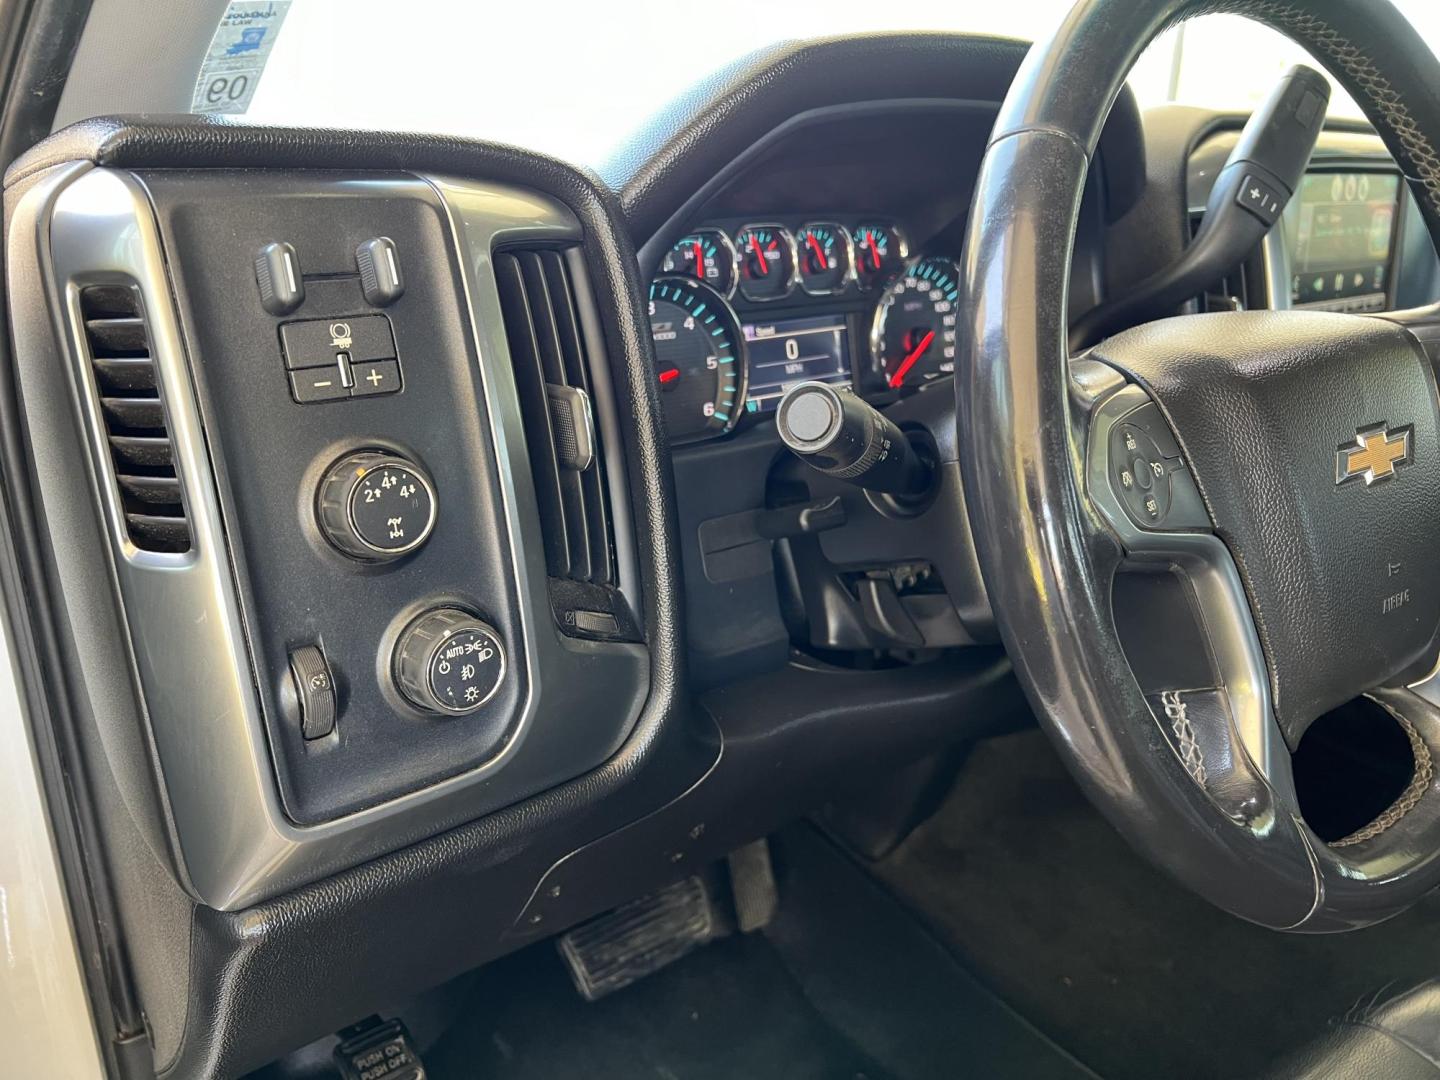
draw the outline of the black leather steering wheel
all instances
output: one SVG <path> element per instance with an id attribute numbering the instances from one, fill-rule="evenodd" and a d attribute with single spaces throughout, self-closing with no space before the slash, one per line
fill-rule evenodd
<path id="1" fill-rule="evenodd" d="M 964 261 L 967 296 L 960 328 L 959 435 L 971 524 L 992 605 L 1018 674 L 1051 737 L 1093 801 L 1138 850 L 1216 905 L 1276 929 L 1333 932 L 1393 916 L 1440 882 L 1440 797 L 1430 759 L 1440 755 L 1440 711 L 1405 687 L 1435 671 L 1440 634 L 1440 401 L 1433 367 L 1415 331 L 1435 316 L 1430 310 L 1384 318 L 1286 311 L 1185 316 L 1149 324 L 1103 341 L 1078 361 L 1067 355 L 1067 280 L 1084 179 L 1106 116 L 1141 49 L 1177 20 L 1209 12 L 1244 14 L 1288 34 L 1321 61 L 1362 106 L 1406 175 L 1434 240 L 1440 233 L 1440 63 L 1387 0 L 1237 0 L 1233 2 L 1081 0 L 1052 38 L 1032 49 L 1001 110 L 977 184 Z M 1289 754 L 1318 715 L 1363 693 L 1380 702 L 1408 734 L 1417 769 L 1407 791 L 1370 825 L 1339 841 L 1323 842 L 1301 818 Z M 1134 567 L 1155 569 L 1179 587 L 1153 590 L 1161 620 L 1204 627 L 1200 656 L 1206 678 L 1142 687 L 1118 628 L 1113 598 L 1118 574 Z M 1118 477 L 1135 446 L 1152 459 L 1172 511 L 1159 525 L 1128 510 Z"/>

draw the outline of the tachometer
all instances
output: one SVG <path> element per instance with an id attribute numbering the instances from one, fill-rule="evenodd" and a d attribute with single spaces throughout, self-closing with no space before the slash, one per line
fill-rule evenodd
<path id="1" fill-rule="evenodd" d="M 951 259 L 928 257 L 919 260 L 901 277 L 888 287 L 878 303 L 872 327 L 871 344 L 876 372 L 890 388 L 914 387 L 955 370 L 957 306 L 959 291 L 958 267 Z"/>
<path id="2" fill-rule="evenodd" d="M 740 262 L 739 287 L 743 297 L 753 301 L 768 301 L 783 298 L 792 291 L 795 277 L 795 247 L 793 237 L 784 227 L 777 225 L 752 225 L 744 228 L 735 236 L 735 245 Z"/>
<path id="3" fill-rule="evenodd" d="M 873 288 L 901 267 L 908 253 L 904 236 L 895 226 L 873 223 L 865 223 L 856 227 L 852 237 L 855 254 L 855 271 L 857 280 L 863 289 Z"/>
<path id="4" fill-rule="evenodd" d="M 838 224 L 812 223 L 802 227 L 796 235 L 797 260 L 800 283 L 805 292 L 814 295 L 830 295 L 842 291 L 847 284 L 853 263 L 851 243 L 847 230 Z"/>
<path id="5" fill-rule="evenodd" d="M 665 256 L 661 264 L 662 273 L 689 276 L 710 285 L 726 297 L 732 296 L 735 286 L 737 256 L 729 237 L 722 231 L 711 229 L 701 229 L 687 235 L 677 242 Z"/>
<path id="6" fill-rule="evenodd" d="M 675 443 L 722 435 L 733 427 L 744 406 L 746 373 L 741 332 L 734 311 L 717 291 L 688 277 L 658 277 L 650 286 L 648 308 L 654 345 L 656 373 L 668 432 Z"/>

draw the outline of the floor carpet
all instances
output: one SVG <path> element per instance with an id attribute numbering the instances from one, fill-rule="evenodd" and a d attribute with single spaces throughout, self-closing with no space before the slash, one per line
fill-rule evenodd
<path id="1" fill-rule="evenodd" d="M 733 937 L 710 944 L 646 979 L 590 1004 L 579 996 L 552 945 L 529 949 L 490 966 L 473 988 L 463 1021 L 424 1055 L 428 1072 L 436 1080 L 537 1080 L 541 1078 L 584 1077 L 596 1080 L 724 1080 L 890 1080 L 888 1074 L 824 1022 L 807 1003 L 763 938 Z"/>
<path id="2" fill-rule="evenodd" d="M 1040 731 L 1032 730 L 985 741 L 973 751 L 942 808 L 874 869 L 882 882 L 926 919 L 971 971 L 1054 1040 L 1109 1080 L 1198 1077 L 1256 1077 L 1278 1057 L 1322 1033 L 1328 1020 L 1360 1002 L 1440 973 L 1440 943 L 1434 898 L 1382 926 L 1338 936 L 1284 935 L 1246 924 L 1213 908 L 1137 857 L 1082 796 Z"/>
<path id="3" fill-rule="evenodd" d="M 605 1080 L 1096 1080 L 1093 1075 L 1022 1019 L 970 974 L 904 905 L 810 825 L 797 825 L 773 838 L 772 850 L 780 898 L 779 914 L 764 932 L 722 938 L 632 985 L 590 1004 L 579 996 L 550 941 L 527 949 L 468 976 L 464 999 L 441 1037 L 425 1050 L 425 1063 L 433 1080 L 536 1080 L 575 1076 Z"/>

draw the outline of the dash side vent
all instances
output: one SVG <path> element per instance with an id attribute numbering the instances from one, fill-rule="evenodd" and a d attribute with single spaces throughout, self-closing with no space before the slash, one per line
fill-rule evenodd
<path id="1" fill-rule="evenodd" d="M 181 554 L 190 550 L 193 541 L 174 461 L 174 454 L 139 291 L 131 285 L 86 286 L 79 293 L 79 309 L 83 321 L 85 344 L 95 383 L 127 532 L 136 549 Z"/>
<path id="2" fill-rule="evenodd" d="M 582 442 L 595 439 L 589 404 L 593 400 L 586 340 L 576 309 L 576 278 L 562 251 L 551 247 L 498 252 L 493 263 L 521 407 L 551 578 L 612 587 L 616 582 L 610 515 L 600 453 L 579 453 Z M 583 432 L 577 431 L 576 423 L 587 425 Z"/>

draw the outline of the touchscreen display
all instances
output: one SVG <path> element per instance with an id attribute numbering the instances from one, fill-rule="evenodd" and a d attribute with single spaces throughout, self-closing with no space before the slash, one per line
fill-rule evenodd
<path id="1" fill-rule="evenodd" d="M 809 381 L 818 381 L 849 388 L 852 383 L 848 328 L 844 317 L 829 315 L 743 325 L 747 345 L 749 378 L 746 409 L 751 412 L 769 412 L 776 408 L 780 399 L 793 384 Z"/>
<path id="2" fill-rule="evenodd" d="M 1291 305 L 1353 311 L 1383 310 L 1387 306 L 1400 178 L 1392 173 L 1307 173 L 1285 212 L 1285 236 L 1291 264 Z"/>

